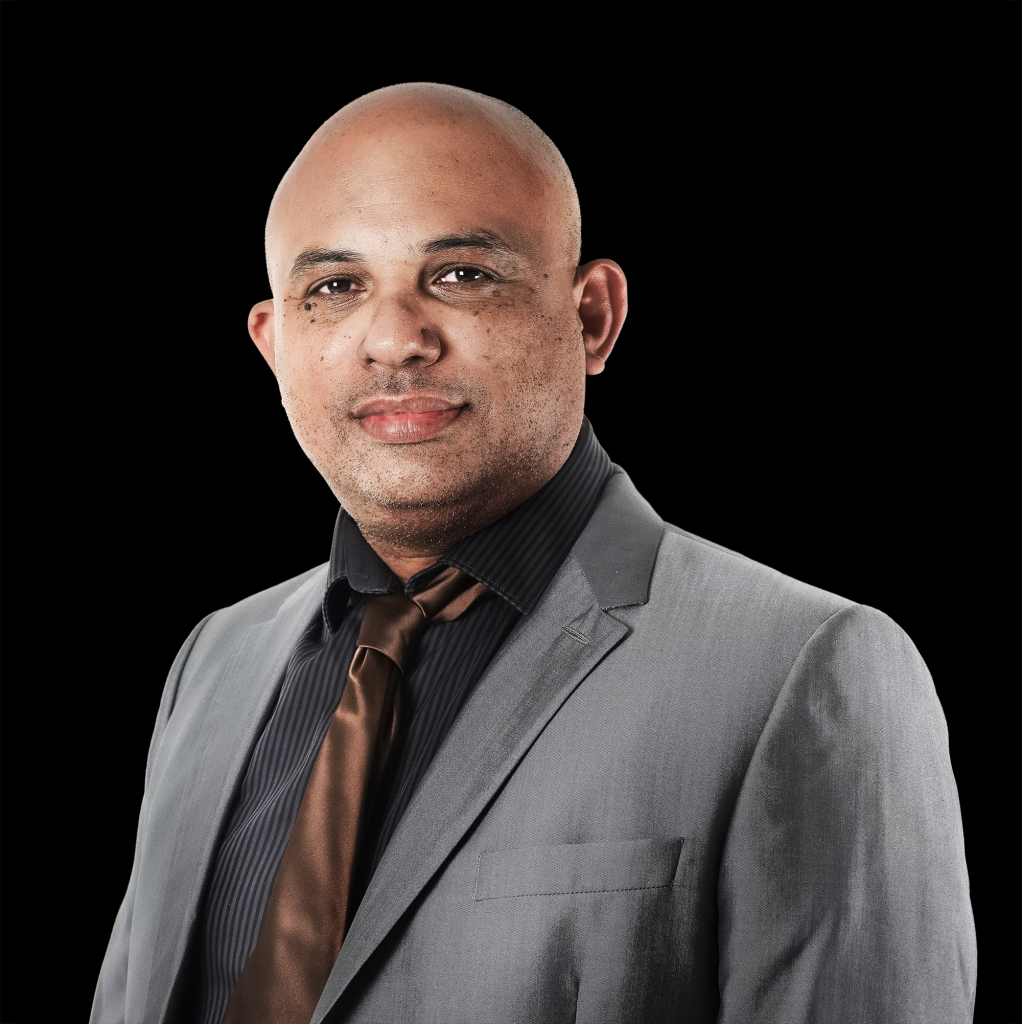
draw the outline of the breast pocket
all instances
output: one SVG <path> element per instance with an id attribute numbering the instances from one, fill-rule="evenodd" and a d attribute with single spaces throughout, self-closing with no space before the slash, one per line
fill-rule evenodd
<path id="1" fill-rule="evenodd" d="M 666 840 L 648 839 L 629 841 L 546 846 L 501 850 L 485 850 L 480 854 L 474 900 L 502 899 L 521 896 L 611 892 L 668 887 L 674 882 L 684 838 Z"/>

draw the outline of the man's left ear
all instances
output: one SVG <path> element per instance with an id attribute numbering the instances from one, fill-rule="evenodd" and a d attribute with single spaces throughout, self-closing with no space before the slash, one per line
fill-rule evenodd
<path id="1" fill-rule="evenodd" d="M 573 290 L 577 296 L 579 317 L 582 325 L 584 346 L 586 353 L 586 374 L 593 375 L 601 373 L 618 337 L 627 313 L 627 283 L 622 269 L 612 260 L 599 259 L 579 267 L 576 273 Z"/>

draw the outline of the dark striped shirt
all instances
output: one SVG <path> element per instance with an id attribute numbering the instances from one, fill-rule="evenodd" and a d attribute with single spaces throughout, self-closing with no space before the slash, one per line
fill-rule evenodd
<path id="1" fill-rule="evenodd" d="M 366 595 L 402 589 L 399 582 L 362 536 L 356 524 L 342 508 L 335 527 L 323 612 L 305 633 L 290 658 L 275 708 L 256 744 L 215 859 L 198 937 L 196 986 L 192 990 L 193 1019 L 206 1024 L 219 1024 L 244 964 L 254 948 L 278 868 L 318 751 L 340 698 L 355 650 Z M 578 441 L 564 466 L 541 490 L 499 520 L 461 542 L 435 564 L 411 577 L 403 589 L 408 596 L 421 591 L 444 564 L 454 565 L 490 587 L 492 594 L 452 622 L 432 623 L 423 631 L 403 681 L 401 736 L 369 817 L 353 891 L 363 893 L 410 799 L 468 695 L 522 614 L 533 609 L 590 517 L 613 466 L 585 420 Z"/>

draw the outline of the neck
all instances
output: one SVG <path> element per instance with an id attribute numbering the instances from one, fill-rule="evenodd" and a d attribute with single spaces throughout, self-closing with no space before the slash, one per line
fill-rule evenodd
<path id="1" fill-rule="evenodd" d="M 403 553 L 388 550 L 375 544 L 371 544 L 374 550 L 404 586 L 412 576 L 434 564 L 444 552 L 434 555 L 407 555 Z"/>
<path id="2" fill-rule="evenodd" d="M 462 514 L 455 518 L 441 515 L 437 509 L 402 510 L 397 515 L 393 509 L 383 510 L 390 514 L 384 516 L 362 516 L 353 515 L 365 540 L 404 585 L 412 575 L 430 566 L 456 546 L 459 541 L 498 520 L 521 501 L 506 506 L 477 511 L 477 515 L 467 516 L 462 506 Z"/>
<path id="3" fill-rule="evenodd" d="M 398 509 L 377 506 L 357 508 L 346 505 L 366 541 L 404 585 L 413 574 L 430 566 L 454 548 L 460 541 L 497 521 L 529 498 L 550 480 L 560 468 L 560 463 L 523 487 L 506 486 L 503 491 L 493 490 L 476 502 L 466 501 L 440 508 L 435 507 Z"/>

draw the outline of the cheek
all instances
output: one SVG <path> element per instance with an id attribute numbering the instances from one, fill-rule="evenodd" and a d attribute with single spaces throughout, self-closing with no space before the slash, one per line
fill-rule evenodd
<path id="1" fill-rule="evenodd" d="M 557 415 L 584 395 L 585 358 L 580 325 L 573 311 L 556 310 L 547 312 L 535 312 L 527 317 L 507 315 L 488 325 L 486 357 L 482 362 L 483 372 L 491 377 L 491 391 L 510 417 L 530 419 L 544 411 Z"/>
<path id="2" fill-rule="evenodd" d="M 527 353 L 532 361 L 546 362 L 559 360 L 581 344 L 581 327 L 574 309 L 563 304 L 551 305 L 542 303 L 533 290 L 531 294 L 511 296 L 489 308 L 476 321 L 490 346 L 502 357 L 516 358 Z"/>
<path id="3" fill-rule="evenodd" d="M 340 362 L 340 355 L 344 340 L 328 321 L 327 317 L 317 316 L 317 308 L 308 313 L 300 306 L 297 311 L 291 310 L 286 322 L 278 330 L 277 360 L 279 377 L 287 381 L 290 389 L 310 395 L 328 389 L 332 368 Z M 308 322 L 311 316 L 315 323 Z"/>
<path id="4" fill-rule="evenodd" d="M 329 347 L 324 347 L 318 338 L 308 332 L 292 330 L 278 335 L 277 358 L 277 377 L 283 404 L 296 435 L 304 443 L 311 440 L 321 427 L 329 404 L 329 373 L 326 369 Z"/>
<path id="5" fill-rule="evenodd" d="M 584 352 L 580 327 L 572 310 L 529 310 L 530 316 L 510 318 L 504 333 L 508 343 L 501 347 L 501 357 L 510 363 L 529 368 L 526 375 L 543 379 L 559 380 L 582 367 L 584 373 Z"/>

